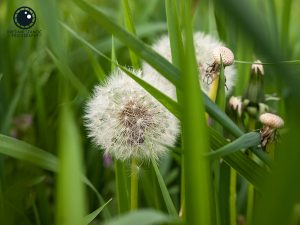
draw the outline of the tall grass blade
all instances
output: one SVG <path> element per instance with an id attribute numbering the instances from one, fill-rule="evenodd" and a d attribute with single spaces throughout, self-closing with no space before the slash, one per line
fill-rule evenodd
<path id="1" fill-rule="evenodd" d="M 84 186 L 81 179 L 82 171 L 82 151 L 79 132 L 74 119 L 73 113 L 69 104 L 64 104 L 62 107 L 60 116 L 59 145 L 59 157 L 60 161 L 58 173 L 57 192 L 56 219 L 56 225 L 84 225 L 84 217 L 86 209 L 85 206 L 86 203 Z"/>
<path id="2" fill-rule="evenodd" d="M 184 50 L 181 67 L 182 97 L 182 105 L 184 110 L 182 112 L 182 125 L 183 133 L 184 153 L 185 161 L 184 165 L 185 179 L 186 217 L 187 224 L 194 225 L 201 224 L 210 225 L 212 221 L 212 211 L 211 213 L 212 206 L 211 179 L 210 174 L 211 174 L 209 162 L 203 155 L 209 151 L 209 142 L 205 116 L 204 106 L 199 81 L 193 41 L 193 35 L 191 15 L 191 0 L 185 0 L 181 2 L 184 14 L 183 25 L 185 37 Z M 194 122 L 196 119 L 197 123 Z"/>

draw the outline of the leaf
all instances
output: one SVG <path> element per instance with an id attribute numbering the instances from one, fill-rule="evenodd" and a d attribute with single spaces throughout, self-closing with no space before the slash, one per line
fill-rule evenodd
<path id="1" fill-rule="evenodd" d="M 161 175 L 157 165 L 155 161 L 152 159 L 151 161 L 160 187 L 162 194 L 163 197 L 168 210 L 169 214 L 173 216 L 177 216 L 177 211 L 171 198 L 165 183 L 162 176 Z"/>
<path id="2" fill-rule="evenodd" d="M 101 206 L 97 209 L 91 213 L 89 215 L 85 216 L 85 223 L 86 225 L 92 222 L 99 214 L 107 205 L 107 204 L 111 202 L 112 199 L 108 200 L 105 204 Z"/>
<path id="3" fill-rule="evenodd" d="M 179 221 L 175 218 L 165 214 L 149 209 L 143 209 L 145 210 L 140 210 L 129 213 L 119 217 L 111 220 L 103 224 L 106 225 L 147 225 L 160 224 L 174 222 L 175 222 Z"/>
<path id="4" fill-rule="evenodd" d="M 83 183 L 81 177 L 83 170 L 82 149 L 80 140 L 80 134 L 75 122 L 75 118 L 72 110 L 70 104 L 64 103 L 61 108 L 60 117 L 60 125 L 58 135 L 59 139 L 59 156 L 60 162 L 57 177 L 57 183 L 56 187 L 57 191 L 56 218 L 56 225 L 84 225 L 84 217 L 86 209 L 86 197 Z M 65 102 L 69 99 L 65 96 Z"/>
<path id="5" fill-rule="evenodd" d="M 223 156 L 231 154 L 242 149 L 245 149 L 259 145 L 261 141 L 261 135 L 257 132 L 251 132 L 241 136 L 228 144 L 212 152 L 210 152 L 206 155 L 212 157 L 223 157 Z"/>

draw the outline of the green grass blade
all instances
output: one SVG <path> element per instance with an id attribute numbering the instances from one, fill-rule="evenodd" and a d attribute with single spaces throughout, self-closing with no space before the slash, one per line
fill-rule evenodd
<path id="1" fill-rule="evenodd" d="M 65 103 L 62 107 L 60 117 L 59 142 L 59 157 L 60 161 L 58 173 L 57 192 L 56 219 L 56 225 L 83 225 L 85 212 L 86 211 L 85 204 L 86 204 L 84 186 L 81 177 L 83 171 L 82 168 L 82 151 L 79 132 L 74 119 L 73 113 L 69 104 Z"/>
<path id="2" fill-rule="evenodd" d="M 193 35 L 191 13 L 191 0 L 183 0 L 182 3 L 184 15 L 183 18 L 183 25 L 185 37 L 184 52 L 182 60 L 181 71 L 185 72 L 181 74 L 182 90 L 182 106 L 184 110 L 182 112 L 182 122 L 184 150 L 185 164 L 184 162 L 185 182 L 186 216 L 186 220 L 187 224 L 194 225 L 201 224 L 210 225 L 212 221 L 212 203 L 211 174 L 209 162 L 203 155 L 209 151 L 209 141 L 205 117 L 204 105 L 199 82 L 199 78 L 193 41 Z M 197 123 L 194 122 L 196 119 Z"/>
<path id="3" fill-rule="evenodd" d="M 255 147 L 259 145 L 261 142 L 261 136 L 259 133 L 255 132 L 252 132 L 245 134 L 226 145 L 222 147 L 221 148 L 207 154 L 208 156 L 213 157 L 223 157 L 223 156 L 231 154 L 242 149 L 246 149 L 251 147 Z"/>
<path id="4" fill-rule="evenodd" d="M 161 175 L 157 165 L 155 161 L 152 159 L 151 161 L 160 187 L 162 194 L 163 197 L 168 210 L 169 214 L 176 217 L 177 216 L 177 212 L 172 200 L 170 196 L 167 188 L 162 176 Z"/>
<path id="5" fill-rule="evenodd" d="M 166 65 L 171 64 L 164 58 L 155 52 L 148 46 L 126 31 L 121 27 L 112 21 L 104 14 L 99 10 L 85 1 L 77 0 L 75 2 L 79 7 L 85 11 L 98 23 L 105 29 L 110 32 L 116 37 L 123 42 L 129 47 L 137 54 L 144 59 L 158 71 L 162 74 L 171 82 L 177 86 L 179 86 L 179 75 L 178 70 L 174 67 L 170 67 Z"/>
<path id="6" fill-rule="evenodd" d="M 122 0 L 122 4 L 124 16 L 124 20 L 125 26 L 129 32 L 135 35 L 136 35 L 136 32 L 132 17 L 132 15 L 129 4 L 128 0 Z M 137 69 L 140 68 L 140 60 L 135 53 L 130 50 L 129 51 L 130 57 L 133 67 L 133 68 Z"/>
<path id="7" fill-rule="evenodd" d="M 105 223 L 103 224 L 106 225 L 134 225 L 146 225 L 161 224 L 175 222 L 179 221 L 175 218 L 161 213 L 153 210 L 147 209 L 149 210 L 141 210 L 132 212 L 124 215 L 118 218 L 112 219 L 112 220 Z"/>
<path id="8" fill-rule="evenodd" d="M 3 135 L 0 134 L 0 153 L 16 159 L 26 161 L 42 168 L 53 172 L 57 172 L 58 164 L 57 158 L 53 155 L 52 154 L 42 150 L 27 143 L 16 139 L 14 138 Z"/>
<path id="9" fill-rule="evenodd" d="M 91 213 L 89 215 L 85 216 L 84 221 L 85 219 L 85 224 L 87 225 L 93 221 L 101 212 L 107 205 L 107 204 L 111 202 L 112 199 L 108 200 L 105 204 L 101 206 L 97 209 Z"/>

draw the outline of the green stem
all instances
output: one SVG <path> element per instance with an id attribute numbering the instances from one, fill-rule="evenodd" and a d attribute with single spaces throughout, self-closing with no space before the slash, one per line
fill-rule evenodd
<path id="1" fill-rule="evenodd" d="M 181 206 L 179 214 L 179 215 L 183 220 L 185 217 L 185 212 L 186 214 L 185 209 L 186 211 L 185 202 L 185 184 L 184 167 L 184 157 L 182 154 L 181 164 L 182 162 L 181 169 L 181 174 L 182 172 L 181 177 Z"/>
<path id="2" fill-rule="evenodd" d="M 251 225 L 253 220 L 253 216 L 254 198 L 255 193 L 254 186 L 250 183 L 248 183 L 247 203 L 247 216 L 246 214 L 247 221 L 247 225 Z M 248 130 L 251 131 L 255 130 L 255 119 L 254 119 L 250 117 L 249 120 L 248 126 Z M 252 158 L 253 158 L 252 152 L 251 151 L 249 157 Z"/>
<path id="3" fill-rule="evenodd" d="M 138 205 L 138 169 L 136 161 L 136 159 L 132 159 L 131 166 L 131 206 L 130 204 L 131 211 L 137 209 Z"/>
<path id="4" fill-rule="evenodd" d="M 237 179 L 237 175 L 236 171 L 232 168 L 230 166 L 230 204 L 230 225 L 236 225 L 236 220 L 237 216 L 236 209 L 236 189 Z"/>
<path id="5" fill-rule="evenodd" d="M 249 183 L 248 187 L 248 191 L 247 206 L 247 222 L 246 224 L 250 225 L 252 224 L 253 216 L 254 199 L 254 187 L 253 185 Z"/>
<path id="6" fill-rule="evenodd" d="M 127 186 L 125 170 L 124 164 L 121 161 L 115 160 L 114 165 L 115 163 L 115 170 L 116 188 L 116 194 L 117 200 L 118 210 L 120 214 L 129 210 L 129 199 Z"/>

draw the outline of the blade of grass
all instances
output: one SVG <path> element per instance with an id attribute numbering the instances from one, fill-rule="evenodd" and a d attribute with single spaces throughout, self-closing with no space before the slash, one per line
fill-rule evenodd
<path id="1" fill-rule="evenodd" d="M 245 134 L 219 149 L 215 150 L 212 152 L 207 153 L 207 156 L 214 157 L 222 157 L 233 153 L 242 149 L 246 149 L 252 147 L 254 147 L 260 144 L 261 142 L 261 136 L 259 133 L 255 132 L 251 132 Z"/>
<path id="2" fill-rule="evenodd" d="M 202 224 L 210 225 L 212 221 L 212 210 L 211 176 L 209 161 L 202 155 L 209 151 L 209 142 L 205 117 L 204 105 L 199 82 L 193 39 L 192 21 L 191 16 L 192 14 L 191 9 L 192 5 L 190 0 L 181 1 L 184 14 L 183 25 L 185 37 L 184 51 L 180 70 L 185 72 L 181 74 L 182 90 L 182 105 L 184 110 L 182 112 L 182 125 L 183 133 L 184 153 L 185 161 L 184 165 L 185 179 L 186 217 L 186 222 L 191 225 Z M 193 121 L 195 120 L 199 121 L 196 123 Z M 201 135 L 201 140 L 198 136 Z"/>
<path id="3" fill-rule="evenodd" d="M 128 0 L 122 0 L 122 5 L 124 17 L 124 21 L 126 29 L 131 33 L 134 35 L 136 35 L 136 32 L 132 17 L 132 15 L 129 4 Z M 135 53 L 130 50 L 129 51 L 130 57 L 133 67 L 133 68 L 137 69 L 140 68 L 140 60 L 136 55 Z"/>
<path id="4" fill-rule="evenodd" d="M 177 216 L 177 212 L 172 200 L 170 196 L 167 188 L 164 181 L 162 176 L 161 175 L 157 165 L 155 161 L 152 159 L 151 161 L 160 187 L 162 194 L 163 197 L 168 210 L 169 214 L 175 217 Z"/>
<path id="5" fill-rule="evenodd" d="M 81 178 L 82 170 L 82 151 L 79 132 L 74 120 L 73 112 L 69 104 L 65 103 L 62 107 L 60 115 L 59 145 L 59 155 L 60 163 L 58 169 L 57 195 L 56 216 L 56 224 L 60 225 L 84 225 L 84 217 L 86 209 L 85 206 L 86 202 L 84 188 Z"/>
<path id="6" fill-rule="evenodd" d="M 107 205 L 107 204 L 111 202 L 112 199 L 108 200 L 105 204 L 101 206 L 97 209 L 91 213 L 89 215 L 85 216 L 84 220 L 85 220 L 84 224 L 88 225 L 89 224 L 96 218 Z"/>
<path id="7" fill-rule="evenodd" d="M 103 224 L 106 225 L 122 225 L 126 224 L 135 225 L 143 225 L 162 224 L 167 223 L 178 222 L 179 221 L 175 218 L 162 213 L 152 210 L 149 209 L 145 210 L 141 210 L 129 213 L 117 218 L 111 220 Z"/>

